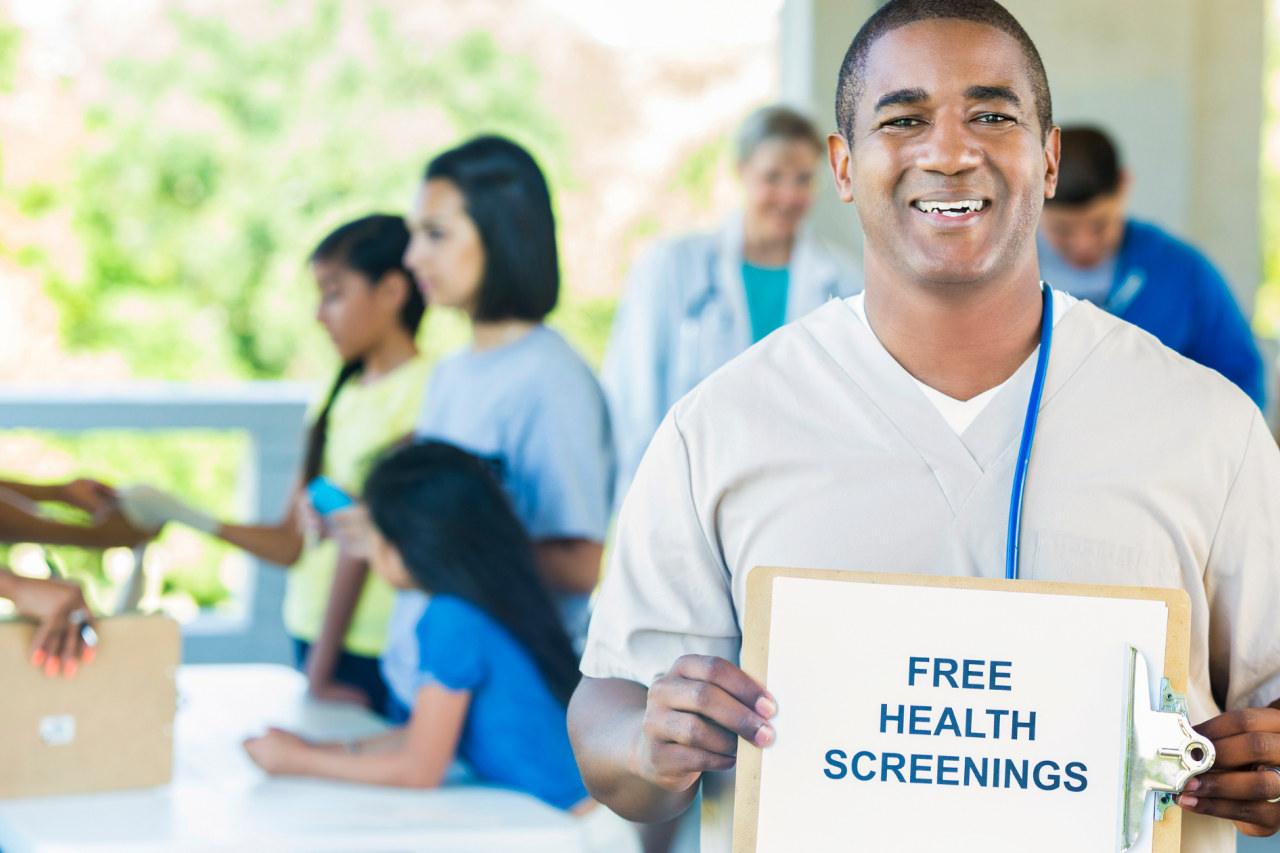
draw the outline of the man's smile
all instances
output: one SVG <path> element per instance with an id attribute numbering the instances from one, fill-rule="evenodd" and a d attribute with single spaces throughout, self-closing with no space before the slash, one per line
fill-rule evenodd
<path id="1" fill-rule="evenodd" d="M 991 200 L 974 195 L 961 197 L 947 198 L 923 198 L 914 200 L 910 204 L 912 209 L 936 227 L 953 228 L 980 218 L 991 206 Z"/>

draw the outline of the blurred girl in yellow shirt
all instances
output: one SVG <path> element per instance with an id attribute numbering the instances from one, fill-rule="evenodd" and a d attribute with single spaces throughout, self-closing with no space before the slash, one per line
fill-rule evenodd
<path id="1" fill-rule="evenodd" d="M 389 694 L 377 667 L 394 594 L 387 582 L 369 573 L 366 561 L 343 553 L 336 539 L 307 534 L 304 521 L 309 509 L 306 485 L 322 474 L 352 496 L 358 497 L 374 461 L 383 450 L 412 431 L 421 406 L 429 365 L 416 348 L 415 337 L 426 308 L 424 298 L 401 262 L 410 238 L 403 220 L 398 216 L 372 215 L 341 226 L 321 242 L 309 259 L 321 296 L 316 318 L 327 330 L 343 363 L 332 389 L 313 415 L 304 463 L 284 518 L 274 525 L 238 525 L 221 522 L 154 490 L 128 490 L 121 496 L 125 514 L 153 525 L 177 520 L 222 539 L 274 564 L 291 567 L 284 606 L 285 627 L 294 641 L 298 664 L 308 675 L 311 693 L 319 698 L 356 702 L 385 714 Z"/>

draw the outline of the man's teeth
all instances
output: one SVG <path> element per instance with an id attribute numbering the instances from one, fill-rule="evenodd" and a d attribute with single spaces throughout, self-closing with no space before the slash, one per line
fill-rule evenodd
<path id="1" fill-rule="evenodd" d="M 928 213 L 936 213 L 946 216 L 957 217 L 980 211 L 987 205 L 985 201 L 974 199 L 953 201 L 916 201 L 915 206 L 922 211 Z"/>

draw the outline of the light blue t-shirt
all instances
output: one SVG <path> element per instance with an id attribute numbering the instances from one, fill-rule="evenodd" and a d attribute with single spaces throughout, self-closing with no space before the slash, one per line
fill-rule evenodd
<path id="1" fill-rule="evenodd" d="M 589 367 L 557 333 L 540 325 L 520 339 L 501 347 L 477 352 L 468 350 L 439 363 L 431 378 L 416 430 L 416 438 L 444 441 L 499 462 L 514 510 L 532 539 L 581 538 L 602 542 L 606 536 L 616 463 L 605 397 Z"/>
<path id="2" fill-rule="evenodd" d="M 742 271 L 754 341 L 759 341 L 785 324 L 789 283 L 789 271 L 787 267 L 775 268 L 759 267 L 744 261 Z"/>
<path id="3" fill-rule="evenodd" d="M 397 700 L 411 709 L 419 689 L 435 682 L 450 690 L 467 690 L 472 694 L 457 754 L 481 780 L 529 793 L 557 808 L 569 810 L 588 796 L 577 767 L 567 733 L 566 708 L 552 692 L 532 656 L 513 634 L 479 607 L 455 595 L 434 596 L 415 627 L 415 639 L 422 652 L 414 682 L 393 689 Z"/>
<path id="4" fill-rule="evenodd" d="M 1118 256 L 1114 255 L 1092 268 L 1083 270 L 1075 267 L 1062 258 L 1043 236 L 1038 231 L 1037 240 L 1041 279 L 1048 282 L 1056 289 L 1064 291 L 1075 298 L 1089 301 L 1101 307 L 1106 304 L 1115 278 Z"/>
<path id="5" fill-rule="evenodd" d="M 500 347 L 476 352 L 469 349 L 438 364 L 430 381 L 416 430 L 417 439 L 444 441 L 499 462 L 503 481 L 514 511 L 533 539 L 580 538 L 603 542 L 607 532 L 616 465 L 608 412 L 603 392 L 589 367 L 558 333 L 540 325 L 520 339 Z M 417 670 L 417 644 L 413 633 L 428 603 L 425 594 L 415 591 L 400 592 L 388 626 L 387 644 L 382 655 L 382 670 L 390 685 L 411 681 Z M 585 638 L 589 596 L 556 596 L 568 634 L 577 642 Z"/>

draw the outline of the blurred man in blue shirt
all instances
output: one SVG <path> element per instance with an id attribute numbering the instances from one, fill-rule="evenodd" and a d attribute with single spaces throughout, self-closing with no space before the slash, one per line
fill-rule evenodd
<path id="1" fill-rule="evenodd" d="M 1176 352 L 1217 371 L 1236 384 L 1261 406 L 1264 398 L 1262 364 L 1249 327 L 1221 274 L 1200 251 L 1153 225 L 1126 218 L 1130 175 L 1120 165 L 1115 145 L 1103 132 L 1086 126 L 1062 129 L 1060 171 L 1056 197 L 1046 201 L 1037 238 L 1042 279 L 1076 297 L 1088 300 L 1147 331 Z"/>

